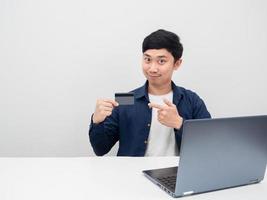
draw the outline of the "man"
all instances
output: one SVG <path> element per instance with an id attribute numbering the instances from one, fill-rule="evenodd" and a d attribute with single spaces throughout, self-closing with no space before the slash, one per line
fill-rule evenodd
<path id="1" fill-rule="evenodd" d="M 103 99 L 97 100 L 95 111 L 92 117 L 89 132 L 90 141 L 96 155 L 100 156 L 108 153 L 118 140 L 119 144 L 118 156 L 174 156 L 179 155 L 181 141 L 183 120 L 192 119 L 209 118 L 211 117 L 202 99 L 196 93 L 181 87 L 176 86 L 172 80 L 172 73 L 181 66 L 182 60 L 183 47 L 178 36 L 171 32 L 162 29 L 152 33 L 145 38 L 142 45 L 143 57 L 142 66 L 143 72 L 147 80 L 145 85 L 132 91 L 134 95 L 134 105 L 125 105 L 121 106 L 115 101 L 111 99 Z"/>

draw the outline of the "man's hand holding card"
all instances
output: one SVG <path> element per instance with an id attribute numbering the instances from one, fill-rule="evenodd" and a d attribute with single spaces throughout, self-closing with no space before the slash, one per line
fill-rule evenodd
<path id="1" fill-rule="evenodd" d="M 93 123 L 97 124 L 103 122 L 106 118 L 112 114 L 112 110 L 116 107 L 120 105 L 134 105 L 134 97 L 133 93 L 115 93 L 115 100 L 109 99 L 101 99 L 97 100 L 97 101 L 94 114 L 92 119 L 93 121 Z"/>

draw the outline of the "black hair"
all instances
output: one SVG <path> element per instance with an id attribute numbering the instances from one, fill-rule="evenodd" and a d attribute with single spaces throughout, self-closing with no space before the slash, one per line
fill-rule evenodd
<path id="1" fill-rule="evenodd" d="M 164 30 L 165 29 L 160 29 L 154 32 L 153 32 L 144 39 L 142 46 L 142 52 L 144 53 L 146 50 L 151 49 L 160 49 L 164 48 L 171 53 L 174 58 L 175 62 L 176 61 L 182 57 L 183 50 L 183 46 L 180 42 L 180 40 L 179 36 L 172 32 Z"/>

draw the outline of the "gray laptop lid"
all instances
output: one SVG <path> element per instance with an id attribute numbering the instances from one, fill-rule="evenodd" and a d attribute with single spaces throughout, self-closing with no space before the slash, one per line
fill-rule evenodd
<path id="1" fill-rule="evenodd" d="M 212 119 L 190 120 L 184 122 L 179 166 L 176 183 L 175 195 L 180 196 L 188 194 L 204 192 L 242 185 L 261 181 L 264 177 L 267 159 L 267 116 L 254 116 L 252 117 L 242 117 L 232 118 Z"/>

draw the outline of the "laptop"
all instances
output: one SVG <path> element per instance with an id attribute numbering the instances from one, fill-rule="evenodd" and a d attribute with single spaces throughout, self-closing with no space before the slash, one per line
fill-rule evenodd
<path id="1" fill-rule="evenodd" d="M 267 159 L 267 115 L 265 116 L 258 116 L 238 117 L 226 118 L 208 119 L 186 120 L 183 125 L 183 132 L 180 153 L 179 167 L 172 167 L 160 169 L 147 170 L 143 171 L 145 176 L 173 197 L 179 197 L 218 190 L 257 183 L 263 180 L 265 174 Z"/>

